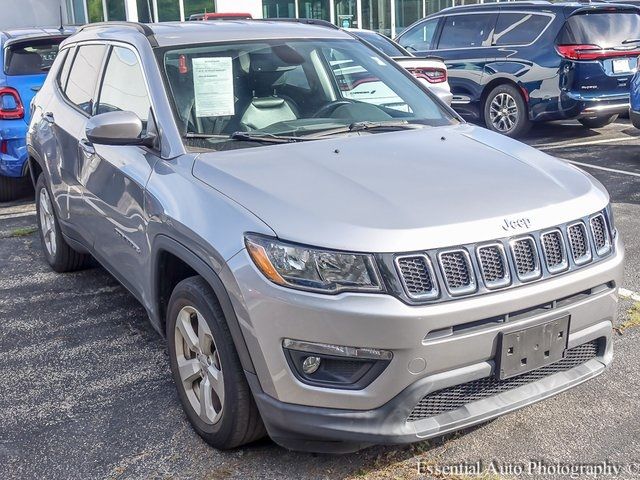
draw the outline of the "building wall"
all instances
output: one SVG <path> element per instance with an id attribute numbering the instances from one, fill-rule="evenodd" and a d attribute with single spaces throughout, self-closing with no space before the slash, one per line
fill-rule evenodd
<path id="1" fill-rule="evenodd" d="M 80 23 L 110 20 L 125 20 L 147 22 L 187 20 L 190 14 L 208 12 L 234 12 L 251 13 L 254 18 L 310 18 L 328 20 L 340 26 L 371 29 L 392 37 L 396 36 L 412 23 L 425 16 L 451 6 L 484 2 L 484 0 L 62 0 L 72 14 L 72 23 Z M 42 4 L 48 0 L 39 0 Z M 17 2 L 30 0 L 16 0 Z"/>
<path id="2" fill-rule="evenodd" d="M 58 0 L 1 0 L 2 13 L 0 16 L 0 29 L 8 29 L 24 27 L 43 26 L 60 26 L 60 8 L 62 7 L 63 22 L 68 23 L 67 11 L 65 2 Z"/>

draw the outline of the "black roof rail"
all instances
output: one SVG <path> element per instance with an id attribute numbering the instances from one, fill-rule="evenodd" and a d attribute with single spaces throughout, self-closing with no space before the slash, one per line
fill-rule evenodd
<path id="1" fill-rule="evenodd" d="M 138 22 L 122 21 L 108 21 L 106 22 L 102 22 L 88 23 L 80 27 L 76 32 L 79 32 L 93 28 L 101 28 L 115 26 L 134 28 L 145 36 L 153 47 L 157 47 L 158 43 L 155 38 L 153 30 L 146 24 Z"/>
<path id="2" fill-rule="evenodd" d="M 319 19 L 299 18 L 265 18 L 263 19 L 252 19 L 255 21 L 271 21 L 280 22 L 299 23 L 303 24 L 320 26 L 337 30 L 340 30 L 340 28 L 334 24 L 326 20 Z"/>

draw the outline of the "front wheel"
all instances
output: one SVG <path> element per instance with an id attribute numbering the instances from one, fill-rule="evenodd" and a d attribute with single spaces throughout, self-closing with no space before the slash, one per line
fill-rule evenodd
<path id="1" fill-rule="evenodd" d="M 531 125 L 528 115 L 527 107 L 521 94 L 515 86 L 507 84 L 503 84 L 496 87 L 490 92 L 486 98 L 484 105 L 484 118 L 487 128 L 510 137 L 517 137 L 527 132 Z"/>
<path id="2" fill-rule="evenodd" d="M 166 329 L 172 374 L 185 412 L 194 429 L 209 444 L 220 449 L 234 448 L 261 438 L 266 432 L 242 368 L 223 312 L 212 290 L 200 276 L 194 276 L 181 281 L 175 288 L 169 300 L 167 316 Z"/>
<path id="3" fill-rule="evenodd" d="M 614 122 L 618 118 L 618 114 L 614 115 L 594 117 L 580 118 L 578 121 L 584 126 L 588 128 L 593 129 L 601 128 Z"/>

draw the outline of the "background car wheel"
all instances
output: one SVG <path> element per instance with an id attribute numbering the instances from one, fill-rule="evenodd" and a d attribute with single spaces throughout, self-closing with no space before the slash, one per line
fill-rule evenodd
<path id="1" fill-rule="evenodd" d="M 36 184 L 35 195 L 39 233 L 45 258 L 54 271 L 61 273 L 78 270 L 86 267 L 90 260 L 91 256 L 74 251 L 67 243 L 62 236 L 49 190 L 48 189 L 43 175 L 41 173 Z"/>
<path id="2" fill-rule="evenodd" d="M 29 178 L 16 178 L 0 175 L 0 202 L 6 202 L 18 199 L 23 196 L 26 196 L 29 189 Z"/>
<path id="3" fill-rule="evenodd" d="M 503 84 L 496 87 L 489 93 L 485 101 L 484 108 L 484 118 L 486 126 L 491 130 L 501 133 L 510 137 L 517 137 L 527 132 L 531 125 L 528 115 L 527 107 L 521 94 L 515 86 L 507 84 Z"/>
<path id="4" fill-rule="evenodd" d="M 206 282 L 200 276 L 186 278 L 176 286 L 169 300 L 166 325 L 168 346 L 172 373 L 183 407 L 189 420 L 196 431 L 208 444 L 220 449 L 231 449 L 256 440 L 264 436 L 266 432 L 247 382 L 222 310 L 214 294 Z"/>
<path id="5" fill-rule="evenodd" d="M 609 115 L 611 116 L 598 117 L 582 118 L 578 120 L 585 127 L 594 129 L 597 128 L 601 128 L 615 121 L 618 117 L 618 115 Z"/>

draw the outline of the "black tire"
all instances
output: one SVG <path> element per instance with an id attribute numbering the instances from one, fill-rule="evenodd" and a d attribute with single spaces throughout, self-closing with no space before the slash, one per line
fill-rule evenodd
<path id="1" fill-rule="evenodd" d="M 483 107 L 483 114 L 486 127 L 489 129 L 513 138 L 518 137 L 526 133 L 531 127 L 531 122 L 528 116 L 528 109 L 520 90 L 511 84 L 501 84 L 490 91 L 485 100 Z M 509 105 L 505 105 L 509 110 L 509 115 L 504 115 L 504 112 L 494 110 L 494 100 L 499 103 L 501 98 L 511 99 Z M 492 109 L 496 116 L 495 119 L 492 115 Z"/>
<path id="2" fill-rule="evenodd" d="M 72 249 L 67 243 L 61 233 L 55 208 L 50 200 L 52 197 L 45 180 L 44 175 L 40 174 L 36 184 L 35 191 L 36 215 L 39 229 L 39 234 L 45 258 L 54 271 L 61 273 L 79 270 L 85 268 L 89 265 L 91 258 L 89 255 L 80 253 Z M 55 243 L 55 248 L 51 249 L 47 246 L 44 233 L 49 230 L 46 225 L 43 227 L 43 220 L 41 200 L 43 189 L 49 201 L 49 206 L 52 217 L 52 221 L 50 222 L 51 232 L 49 235 L 53 236 Z"/>
<path id="3" fill-rule="evenodd" d="M 27 195 L 28 187 L 28 177 L 22 178 L 16 178 L 0 175 L 0 202 L 8 202 L 22 197 Z"/>
<path id="4" fill-rule="evenodd" d="M 640 113 L 630 110 L 629 113 L 629 117 L 633 126 L 638 129 L 640 129 Z"/>
<path id="5" fill-rule="evenodd" d="M 167 308 L 166 333 L 172 374 L 184 410 L 195 431 L 208 443 L 218 449 L 231 449 L 258 440 L 267 434 L 246 379 L 223 312 L 215 295 L 207 283 L 199 275 L 182 280 L 172 292 Z M 219 404 L 221 411 L 220 418 L 214 423 L 209 423 L 203 420 L 193 406 L 178 370 L 177 338 L 181 346 L 183 341 L 176 333 L 176 325 L 179 315 L 184 308 L 197 310 L 190 317 L 192 322 L 205 321 L 213 338 L 211 349 L 217 351 L 220 370 L 223 374 L 224 399 Z M 192 388 L 196 390 L 191 380 Z"/>
<path id="6" fill-rule="evenodd" d="M 594 117 L 588 117 L 577 119 L 581 124 L 587 128 L 594 129 L 601 128 L 614 122 L 618 117 L 617 113 L 614 115 Z"/>

